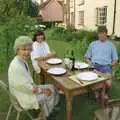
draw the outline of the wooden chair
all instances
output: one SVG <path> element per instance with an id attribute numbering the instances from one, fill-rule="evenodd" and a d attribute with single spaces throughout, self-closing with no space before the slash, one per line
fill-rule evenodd
<path id="1" fill-rule="evenodd" d="M 105 108 L 97 110 L 96 112 L 95 110 L 95 115 L 94 120 L 120 120 L 120 99 L 112 99 L 114 100 L 109 100 L 107 106 Z"/>
<path id="2" fill-rule="evenodd" d="M 4 90 L 7 95 L 9 95 L 10 100 L 10 104 L 6 118 L 3 120 L 8 120 L 12 111 L 13 107 L 15 109 L 17 113 L 16 120 L 19 120 L 21 112 L 24 112 L 25 114 L 29 119 L 30 120 L 45 120 L 42 118 L 40 118 L 41 116 L 37 119 L 34 119 L 30 113 L 21 107 L 16 98 L 9 92 L 9 88 L 8 88 L 7 84 L 5 84 L 1 79 L 0 82 L 0 87 Z"/>

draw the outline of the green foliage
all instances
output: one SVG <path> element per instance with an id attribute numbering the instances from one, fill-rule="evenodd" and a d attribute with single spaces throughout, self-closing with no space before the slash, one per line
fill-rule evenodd
<path id="1" fill-rule="evenodd" d="M 94 31 L 79 30 L 75 30 L 71 29 L 73 30 L 70 29 L 70 30 L 62 28 L 60 28 L 54 27 L 56 28 L 48 29 L 46 32 L 46 36 L 48 40 L 64 41 L 71 43 L 73 48 L 70 49 L 74 49 L 76 58 L 83 60 L 84 59 L 84 55 L 87 49 L 90 42 L 97 39 L 97 33 Z M 64 49 L 67 49 L 67 45 L 66 48 Z"/>
<path id="2" fill-rule="evenodd" d="M 17 13 L 16 4 L 16 0 L 0 0 L 0 23 L 3 23 L 9 20 L 10 20 L 10 18 L 15 16 Z"/>
<path id="3" fill-rule="evenodd" d="M 31 0 L 0 0 L 0 24 L 4 24 L 4 23 L 9 21 L 15 17 L 15 16 L 20 15 L 29 16 L 27 15 L 33 16 L 37 16 L 38 14 L 38 6 L 32 3 Z"/>
<path id="4" fill-rule="evenodd" d="M 59 41 L 63 40 L 61 41 L 73 42 L 78 43 L 76 42 L 81 41 L 85 39 L 88 41 L 89 44 L 92 40 L 96 40 L 97 38 L 97 33 L 94 31 L 79 30 L 78 31 L 76 30 L 68 30 L 63 28 L 59 28 L 55 27 L 56 28 L 48 29 L 48 31 L 46 31 L 47 35 L 47 39 L 48 38 L 51 40 L 61 40 Z"/>
<path id="5" fill-rule="evenodd" d="M 1 47 L 0 54 L 0 70 L 2 70 L 8 67 L 8 65 L 13 56 L 15 55 L 13 49 L 14 40 L 19 36 L 22 35 L 27 35 L 31 34 L 31 30 L 30 28 L 35 25 L 35 20 L 34 20 L 29 17 L 21 15 L 17 15 L 12 19 L 10 19 L 12 20 L 5 23 L 7 24 L 1 25 L 0 30 L 0 49 Z M 29 27 L 26 27 L 27 26 Z"/>
<path id="6" fill-rule="evenodd" d="M 113 41 L 117 49 L 118 55 L 118 64 L 115 65 L 117 66 L 114 66 L 113 70 L 113 74 L 119 81 L 120 79 L 120 42 L 118 41 Z"/>

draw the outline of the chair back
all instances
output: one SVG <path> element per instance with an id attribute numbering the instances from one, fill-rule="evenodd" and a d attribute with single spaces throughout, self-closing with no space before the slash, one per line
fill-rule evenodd
<path id="1" fill-rule="evenodd" d="M 95 120 L 120 120 L 120 99 L 111 99 L 113 100 L 109 100 L 107 105 L 104 109 L 100 109 L 95 112 Z"/>
<path id="2" fill-rule="evenodd" d="M 30 120 L 34 120 L 34 118 L 24 109 L 23 109 L 15 97 L 10 93 L 8 85 L 6 84 L 1 80 L 0 81 L 0 87 L 4 90 L 7 95 L 8 93 L 9 98 L 10 96 L 10 101 L 12 105 L 15 109 L 16 111 L 20 112 L 24 111 L 30 119 Z"/>
<path id="3" fill-rule="evenodd" d="M 4 91 L 7 95 L 8 93 L 8 95 L 10 98 L 11 103 L 15 108 L 16 109 L 19 111 L 22 111 L 22 109 L 17 100 L 14 96 L 10 93 L 8 85 L 6 84 L 1 80 L 0 81 L 0 86 Z"/>
<path id="4" fill-rule="evenodd" d="M 8 95 L 9 93 L 8 89 L 9 89 L 7 84 L 5 84 L 1 79 L 0 82 L 0 86 Z"/>

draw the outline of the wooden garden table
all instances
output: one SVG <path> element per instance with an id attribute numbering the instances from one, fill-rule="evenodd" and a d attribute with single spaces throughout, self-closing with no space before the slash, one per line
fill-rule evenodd
<path id="1" fill-rule="evenodd" d="M 47 72 L 48 69 L 52 67 L 66 67 L 62 64 L 56 65 L 50 65 L 46 63 L 48 62 L 44 61 L 40 61 L 39 64 L 40 69 L 41 67 L 41 78 L 43 81 L 48 80 L 48 79 L 52 81 L 52 82 L 55 86 L 57 88 L 63 91 L 65 96 L 66 102 L 66 120 L 72 120 L 72 101 L 74 96 L 80 95 L 84 93 L 89 92 L 89 88 L 92 88 L 90 87 L 97 89 L 95 88 L 100 88 L 100 86 L 103 81 L 112 79 L 112 77 L 108 75 L 100 74 L 102 73 L 97 72 L 99 75 L 104 76 L 104 79 L 100 81 L 95 80 L 97 81 L 94 83 L 92 83 L 88 85 L 83 86 L 75 82 L 69 78 L 70 76 L 75 75 L 75 74 L 77 71 L 72 72 L 72 71 L 67 70 L 67 73 L 63 75 L 57 76 L 52 75 L 48 73 Z M 83 70 L 79 71 L 81 70 L 78 71 L 80 72 Z"/>

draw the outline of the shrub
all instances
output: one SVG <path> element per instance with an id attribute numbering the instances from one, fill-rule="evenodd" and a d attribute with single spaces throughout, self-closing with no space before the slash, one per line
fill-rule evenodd
<path id="1" fill-rule="evenodd" d="M 0 70 L 3 70 L 4 67 L 5 69 L 8 65 L 10 60 L 13 58 L 14 54 L 13 47 L 14 41 L 18 36 L 23 35 L 27 35 L 31 34 L 31 32 L 30 28 L 32 26 L 34 26 L 35 22 L 34 20 L 29 17 L 24 16 L 20 15 L 22 16 L 16 16 L 8 22 L 3 25 L 1 25 L 0 32 L 1 39 L 0 42 L 0 50 L 1 48 L 0 53 Z M 26 29 L 25 26 L 28 25 L 29 27 L 29 28 Z"/>
<path id="2" fill-rule="evenodd" d="M 63 28 L 57 27 L 53 27 L 55 28 L 49 29 L 46 31 L 46 37 L 51 40 L 58 40 L 62 41 L 60 40 L 70 42 L 72 42 L 70 41 L 74 42 L 83 41 L 81 40 L 87 39 L 89 44 L 92 40 L 96 40 L 97 38 L 97 33 L 94 31 L 79 30 L 68 30 Z"/>

